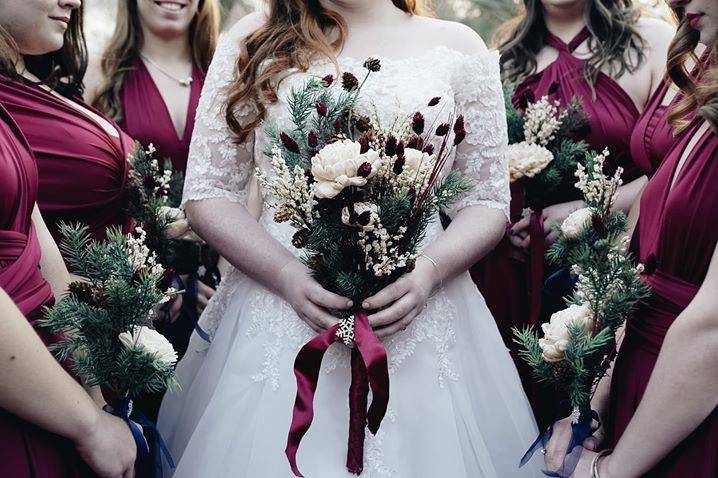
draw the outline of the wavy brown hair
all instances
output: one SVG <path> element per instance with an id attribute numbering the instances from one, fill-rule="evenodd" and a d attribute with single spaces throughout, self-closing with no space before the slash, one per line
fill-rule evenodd
<path id="1" fill-rule="evenodd" d="M 100 87 L 98 95 L 93 102 L 94 106 L 116 121 L 121 121 L 123 117 L 121 91 L 127 74 L 132 68 L 139 57 L 143 41 L 143 37 L 136 0 L 120 0 L 118 8 L 118 15 L 114 33 L 101 59 L 101 67 L 104 81 Z M 190 25 L 189 34 L 193 61 L 203 72 L 207 71 L 215 49 L 220 27 L 220 8 L 217 0 L 199 0 L 198 12 Z"/>
<path id="2" fill-rule="evenodd" d="M 336 56 L 344 44 L 347 32 L 345 20 L 337 12 L 324 8 L 318 0 L 269 0 L 267 22 L 243 40 L 235 68 L 235 79 L 230 86 L 226 110 L 226 120 L 230 130 L 236 135 L 238 143 L 244 141 L 266 116 L 266 104 L 277 102 L 277 93 L 274 80 L 292 67 L 304 72 L 309 68 L 311 60 L 317 55 L 329 57 L 338 69 Z M 396 7 L 411 15 L 428 14 L 428 8 L 423 0 L 391 0 Z M 235 115 L 236 107 L 242 103 L 248 103 L 254 106 L 257 112 L 252 121 L 242 124 Z"/>
<path id="3" fill-rule="evenodd" d="M 707 61 L 701 64 L 694 52 L 699 43 L 700 33 L 691 27 L 684 18 L 679 25 L 678 31 L 669 48 L 667 67 L 669 76 L 683 94 L 683 99 L 677 102 L 669 112 L 668 121 L 678 132 L 682 132 L 691 122 L 690 118 L 694 114 L 708 122 L 718 132 L 718 52 L 717 45 L 712 45 Z M 698 67 L 697 74 L 691 74 L 686 65 L 689 59 Z"/>
<path id="4" fill-rule="evenodd" d="M 67 97 L 81 97 L 84 90 L 83 81 L 87 66 L 88 59 L 83 27 L 83 5 L 72 11 L 69 24 L 64 36 L 63 47 L 59 50 L 41 55 L 23 55 L 26 69 L 38 78 L 46 85 Z M 14 81 L 27 81 L 17 71 L 15 67 L 16 61 L 20 54 L 18 46 L 10 34 L 0 26 L 0 74 Z"/>
<path id="5" fill-rule="evenodd" d="M 633 4 L 632 0 L 586 0 L 585 21 L 589 31 L 588 47 L 591 54 L 587 61 L 584 76 L 590 84 L 594 84 L 601 69 L 607 67 L 612 77 L 618 78 L 627 72 L 634 72 L 645 61 L 644 47 L 646 43 L 635 27 L 641 13 Z M 544 17 L 544 10 L 541 0 L 523 0 L 520 14 L 500 27 L 497 38 L 501 55 L 501 67 L 503 79 L 512 83 L 517 84 L 536 71 L 538 54 L 546 44 L 547 29 Z"/>

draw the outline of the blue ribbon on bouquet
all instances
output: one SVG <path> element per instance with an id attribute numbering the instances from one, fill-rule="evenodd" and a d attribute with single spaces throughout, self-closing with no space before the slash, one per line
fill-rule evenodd
<path id="1" fill-rule="evenodd" d="M 569 268 L 561 268 L 546 279 L 544 283 L 544 293 L 558 300 L 562 299 L 572 293 L 578 280 L 578 277 L 572 274 Z"/>
<path id="2" fill-rule="evenodd" d="M 175 465 L 170 452 L 155 424 L 140 412 L 132 412 L 132 400 L 125 398 L 117 401 L 114 407 L 110 405 L 105 405 L 102 410 L 124 420 L 130 429 L 137 448 L 137 457 L 135 467 L 137 478 L 159 478 L 163 477 L 162 466 L 162 454 L 167 461 L 170 467 L 174 469 Z M 144 433 L 151 432 L 157 446 L 151 447 Z M 143 427 L 142 431 L 139 426 Z"/>
<path id="3" fill-rule="evenodd" d="M 592 424 L 594 420 L 598 421 L 598 414 L 592 409 L 590 413 L 582 413 L 577 423 L 572 424 L 572 435 L 561 467 L 557 471 L 541 470 L 545 476 L 554 477 L 566 478 L 572 475 L 583 451 L 583 443 L 594 431 Z M 553 434 L 553 424 L 546 431 L 540 434 L 521 459 L 519 468 L 524 466 L 532 457 L 537 450 L 545 450 Z"/>
<path id="4" fill-rule="evenodd" d="M 196 333 L 204 340 L 209 343 L 211 343 L 211 339 L 209 335 L 199 324 L 199 316 L 197 313 L 197 281 L 199 280 L 195 273 L 191 274 L 186 286 L 179 275 L 175 275 L 174 279 L 178 285 L 179 290 L 185 289 L 185 295 L 181 309 L 190 319 Z"/>

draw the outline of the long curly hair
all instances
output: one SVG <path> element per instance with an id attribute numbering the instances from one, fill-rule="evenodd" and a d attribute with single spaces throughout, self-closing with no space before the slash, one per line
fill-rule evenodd
<path id="1" fill-rule="evenodd" d="M 27 70 L 38 78 L 46 85 L 67 97 L 81 97 L 84 90 L 83 81 L 87 68 L 88 58 L 83 26 L 84 8 L 81 6 L 72 12 L 69 24 L 64 36 L 64 43 L 61 49 L 41 55 L 24 55 L 23 59 Z M 18 47 L 11 35 L 0 26 L 0 74 L 13 80 L 20 81 L 25 81 L 15 68 L 16 60 L 20 54 Z"/>
<path id="2" fill-rule="evenodd" d="M 590 84 L 594 84 L 601 69 L 607 67 L 612 77 L 618 78 L 627 72 L 634 72 L 645 60 L 644 48 L 645 42 L 635 26 L 641 13 L 633 4 L 633 0 L 586 0 L 585 21 L 589 31 L 588 47 L 591 54 L 586 63 L 584 77 Z M 501 67 L 503 79 L 516 85 L 536 71 L 538 54 L 544 46 L 548 31 L 545 23 L 543 6 L 541 0 L 524 0 L 519 15 L 500 26 L 497 36 L 501 58 Z"/>
<path id="3" fill-rule="evenodd" d="M 102 56 L 101 67 L 104 80 L 93 103 L 95 107 L 116 121 L 122 121 L 123 115 L 121 92 L 126 76 L 140 56 L 143 39 L 137 4 L 137 0 L 124 0 L 119 2 L 116 26 L 112 37 Z M 212 59 L 220 29 L 220 8 L 218 0 L 200 0 L 197 14 L 190 24 L 189 33 L 193 62 L 205 73 Z"/>
<path id="4" fill-rule="evenodd" d="M 242 41 L 241 51 L 235 66 L 235 78 L 230 86 L 226 108 L 226 122 L 239 143 L 244 141 L 263 120 L 266 114 L 266 104 L 277 102 L 277 93 L 274 81 L 277 76 L 293 67 L 305 72 L 316 55 L 327 56 L 338 69 L 336 57 L 344 43 L 347 32 L 346 22 L 337 12 L 324 8 L 319 0 L 270 0 L 268 4 L 268 18 L 266 23 Z M 395 6 L 408 14 L 419 15 L 428 13 L 428 9 L 422 0 L 391 0 Z M 254 106 L 257 114 L 251 121 L 241 124 L 235 114 L 235 108 L 243 102 Z"/>
<path id="5" fill-rule="evenodd" d="M 667 66 L 669 76 L 675 84 L 683 93 L 683 98 L 670 109 L 668 117 L 669 122 L 680 134 L 690 123 L 690 118 L 695 111 L 697 116 L 708 122 L 714 130 L 718 131 L 718 52 L 717 45 L 706 46 L 711 49 L 706 63 L 701 64 L 695 54 L 695 50 L 699 43 L 700 33 L 691 27 L 686 19 L 682 19 L 679 25 L 678 30 L 669 48 Z M 687 64 L 689 58 L 698 68 L 698 73 L 693 75 L 688 71 Z"/>

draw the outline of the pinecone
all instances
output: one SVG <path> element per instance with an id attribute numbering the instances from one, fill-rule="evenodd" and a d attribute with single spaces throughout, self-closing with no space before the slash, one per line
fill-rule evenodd
<path id="1" fill-rule="evenodd" d="M 321 270 L 321 269 L 323 265 L 321 261 L 318 256 L 311 256 L 307 261 L 307 266 L 311 269 L 316 271 L 317 270 Z"/>
<path id="2" fill-rule="evenodd" d="M 406 270 L 407 274 L 408 273 L 412 272 L 415 268 L 416 264 L 416 260 L 415 259 L 411 259 L 407 261 Z"/>
<path id="3" fill-rule="evenodd" d="M 375 58 L 369 58 L 364 62 L 363 67 L 372 72 L 376 72 L 380 71 L 381 67 L 381 65 L 380 60 L 379 60 Z"/>
<path id="4" fill-rule="evenodd" d="M 370 130 L 371 126 L 371 121 L 369 117 L 363 116 L 359 116 L 354 119 L 354 125 L 359 132 L 363 133 Z"/>
<path id="5" fill-rule="evenodd" d="M 353 74 L 349 72 L 345 72 L 342 76 L 342 85 L 343 89 L 350 92 L 358 88 L 359 82 L 357 78 Z"/>
<path id="6" fill-rule="evenodd" d="M 275 212 L 274 218 L 273 218 L 276 223 L 281 223 L 286 222 L 291 219 L 292 215 L 292 211 L 287 207 L 279 207 Z"/>
<path id="7" fill-rule="evenodd" d="M 69 286 L 70 293 L 75 295 L 80 302 L 93 306 L 101 308 L 105 308 L 108 297 L 104 291 L 94 288 L 91 284 L 84 282 L 77 281 L 71 283 Z"/>
<path id="8" fill-rule="evenodd" d="M 310 232 L 306 229 L 300 229 L 293 235 L 292 239 L 292 243 L 297 249 L 301 249 L 305 247 L 308 243 Z"/>

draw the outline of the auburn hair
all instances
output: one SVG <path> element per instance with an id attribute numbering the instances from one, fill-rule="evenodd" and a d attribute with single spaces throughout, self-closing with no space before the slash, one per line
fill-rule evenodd
<path id="1" fill-rule="evenodd" d="M 699 43 L 700 33 L 691 27 L 685 18 L 680 21 L 678 30 L 669 48 L 667 67 L 669 76 L 683 94 L 683 98 L 670 109 L 668 117 L 669 123 L 680 133 L 690 124 L 693 114 L 709 123 L 714 130 L 718 131 L 718 53 L 715 45 L 706 46 L 710 49 L 707 60 L 702 65 L 695 54 L 695 50 Z M 689 58 L 697 67 L 697 74 L 691 74 L 686 65 Z"/>
<path id="2" fill-rule="evenodd" d="M 235 66 L 235 77 L 229 89 L 226 111 L 226 122 L 238 141 L 243 142 L 266 117 L 266 103 L 274 103 L 278 100 L 275 81 L 280 74 L 292 68 L 302 71 L 308 70 L 311 61 L 318 55 L 328 57 L 338 69 L 336 56 L 343 46 L 347 32 L 346 22 L 338 12 L 322 7 L 320 0 L 269 0 L 267 20 L 261 27 L 242 40 L 240 53 Z M 423 0 L 392 0 L 394 6 L 411 15 L 423 15 L 428 13 L 428 8 Z M 241 123 L 235 114 L 236 107 L 244 102 L 253 105 L 257 115 L 249 122 Z"/>
<path id="3" fill-rule="evenodd" d="M 645 60 L 644 48 L 645 42 L 635 26 L 641 13 L 633 4 L 633 0 L 586 0 L 585 22 L 590 33 L 588 40 L 589 57 L 586 62 L 584 77 L 593 86 L 601 69 L 606 67 L 613 78 L 619 78 L 627 72 L 634 72 Z M 501 55 L 501 68 L 503 79 L 513 84 L 517 84 L 536 71 L 538 54 L 545 45 L 548 32 L 545 21 L 542 0 L 523 0 L 519 14 L 502 25 L 497 32 L 497 41 Z"/>
<path id="4" fill-rule="evenodd" d="M 64 36 L 63 46 L 58 50 L 40 55 L 23 55 L 26 69 L 46 85 L 67 97 L 81 97 L 84 90 L 83 82 L 87 67 L 88 58 L 83 26 L 84 8 L 81 6 L 72 11 L 69 24 Z M 13 37 L 0 25 L 0 75 L 15 81 L 27 81 L 16 71 L 15 64 L 21 53 Z"/>
<path id="5" fill-rule="evenodd" d="M 127 73 L 132 69 L 140 54 L 143 42 L 143 37 L 136 0 L 123 0 L 119 2 L 117 20 L 113 35 L 101 58 L 101 66 L 103 81 L 93 105 L 112 119 L 119 122 L 123 119 L 123 113 L 121 93 Z M 220 8 L 218 0 L 199 0 L 198 11 L 189 28 L 189 36 L 193 62 L 205 73 L 212 59 L 220 29 Z"/>

